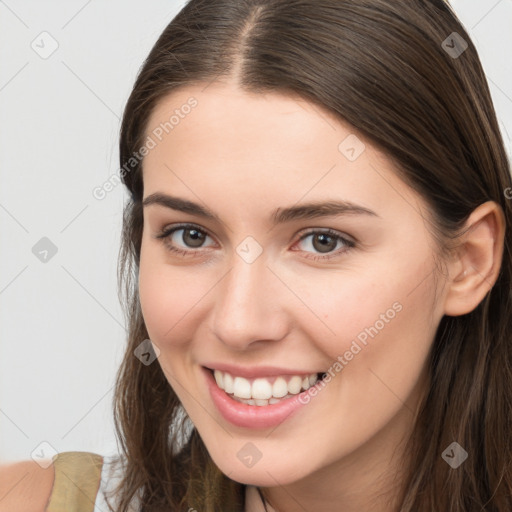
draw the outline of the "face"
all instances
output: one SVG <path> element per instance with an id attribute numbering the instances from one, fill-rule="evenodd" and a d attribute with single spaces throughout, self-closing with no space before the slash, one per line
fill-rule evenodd
<path id="1" fill-rule="evenodd" d="M 300 98 L 274 93 L 249 95 L 228 82 L 175 90 L 156 106 L 147 127 L 149 153 L 144 157 L 144 222 L 139 278 L 141 308 L 150 338 L 160 352 L 157 360 L 219 468 L 235 481 L 264 486 L 284 485 L 352 465 L 364 452 L 368 464 L 384 446 L 392 446 L 409 430 L 419 394 L 424 389 L 426 360 L 441 316 L 440 293 L 434 286 L 434 243 L 428 227 L 426 203 L 396 176 L 391 162 L 351 127 L 319 107 Z M 243 403 L 233 398 L 234 394 L 259 401 Z M 317 373 L 326 373 L 324 380 L 314 383 Z M 216 384 L 214 372 L 225 391 Z"/>

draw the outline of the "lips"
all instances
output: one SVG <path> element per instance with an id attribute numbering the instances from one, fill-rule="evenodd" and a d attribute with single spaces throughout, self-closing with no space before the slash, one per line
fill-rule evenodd
<path id="1" fill-rule="evenodd" d="M 235 397 L 234 394 L 229 394 L 218 385 L 214 376 L 214 371 L 209 368 L 201 367 L 213 403 L 224 418 L 235 426 L 253 429 L 264 428 L 275 426 L 286 420 L 310 402 L 311 397 L 305 396 L 315 390 L 317 394 L 320 388 L 320 380 L 307 390 L 293 394 L 287 393 L 283 398 L 257 399 L 253 398 L 247 399 Z M 276 374 L 276 369 L 272 368 L 273 376 L 267 378 L 275 378 L 274 382 L 286 376 L 286 370 L 278 369 L 280 373 Z M 256 371 L 244 371 L 245 375 L 251 374 L 252 385 L 264 377 L 254 377 Z M 298 373 L 306 376 L 311 375 L 318 376 L 314 373 L 298 372 L 287 376 L 291 379 Z M 267 375 L 271 373 L 267 367 Z M 235 374 L 236 378 L 241 376 Z M 243 377 L 246 381 L 248 377 Z"/>

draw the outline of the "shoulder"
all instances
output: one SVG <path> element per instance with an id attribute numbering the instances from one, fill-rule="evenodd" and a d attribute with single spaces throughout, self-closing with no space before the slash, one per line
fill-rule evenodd
<path id="1" fill-rule="evenodd" d="M 0 465 L 0 512 L 49 512 L 69 509 L 79 512 L 89 510 L 85 506 L 85 502 L 94 503 L 96 494 L 99 488 L 103 461 L 103 456 L 90 452 L 75 452 L 71 451 L 57 454 L 53 459 L 40 464 L 33 461 L 22 461 Z"/>
<path id="2" fill-rule="evenodd" d="M 0 512 L 10 512 L 14 511 L 21 512 L 44 512 L 53 487 L 55 472 L 52 464 L 44 468 L 34 461 L 30 460 L 0 464 Z"/>

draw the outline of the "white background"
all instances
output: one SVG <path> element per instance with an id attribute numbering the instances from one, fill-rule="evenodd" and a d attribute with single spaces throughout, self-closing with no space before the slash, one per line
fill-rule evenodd
<path id="1" fill-rule="evenodd" d="M 28 459 L 43 441 L 50 444 L 57 452 L 76 450 L 105 454 L 117 451 L 112 420 L 112 397 L 115 374 L 124 351 L 125 333 L 123 314 L 117 298 L 116 268 L 121 226 L 121 211 L 127 194 L 120 184 L 102 200 L 95 199 L 91 191 L 119 171 L 117 146 L 120 117 L 140 65 L 162 30 L 179 10 L 184 2 L 153 0 L 149 2 L 118 0 L 28 1 L 0 0 L 0 110 L 1 114 L 0 171 L 0 461 Z M 512 145 L 512 0 L 457 0 L 452 3 L 480 52 L 509 152 Z M 45 30 L 60 46 L 45 60 L 30 47 Z M 57 247 L 57 253 L 44 264 L 33 254 L 32 247 L 45 236 Z"/>

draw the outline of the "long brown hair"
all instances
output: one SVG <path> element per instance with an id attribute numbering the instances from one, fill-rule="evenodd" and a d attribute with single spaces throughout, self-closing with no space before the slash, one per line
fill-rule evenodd
<path id="1" fill-rule="evenodd" d="M 142 511 L 195 509 L 204 512 L 244 510 L 244 486 L 223 475 L 214 463 L 158 364 L 143 365 L 133 351 L 148 335 L 141 312 L 137 287 L 142 232 L 143 158 L 127 168 L 126 164 L 145 143 L 148 119 L 158 101 L 178 87 L 203 83 L 219 78 L 235 78 L 241 89 L 252 92 L 276 91 L 296 94 L 331 111 L 363 134 L 395 163 L 398 175 L 429 203 L 435 222 L 431 231 L 442 252 L 452 246 L 466 219 L 477 206 L 489 200 L 497 201 L 505 214 L 506 228 L 503 261 L 497 281 L 480 304 L 471 313 L 456 317 L 443 316 L 435 337 L 429 363 L 430 379 L 409 443 L 413 459 L 403 483 L 400 511 L 512 511 L 512 331 L 511 327 L 512 211 L 506 192 L 512 190 L 510 170 L 486 79 L 474 45 L 448 3 L 438 0 L 191 0 L 165 28 L 140 70 L 124 112 L 120 136 L 120 159 L 123 181 L 131 195 L 124 210 L 122 247 L 119 256 L 120 298 L 125 305 L 129 332 L 125 358 L 120 366 L 114 400 L 114 421 L 127 467 L 118 494 L 120 512 L 127 512 L 131 498 L 140 497 Z M 455 440 L 470 454 L 456 471 L 440 455 Z"/>

